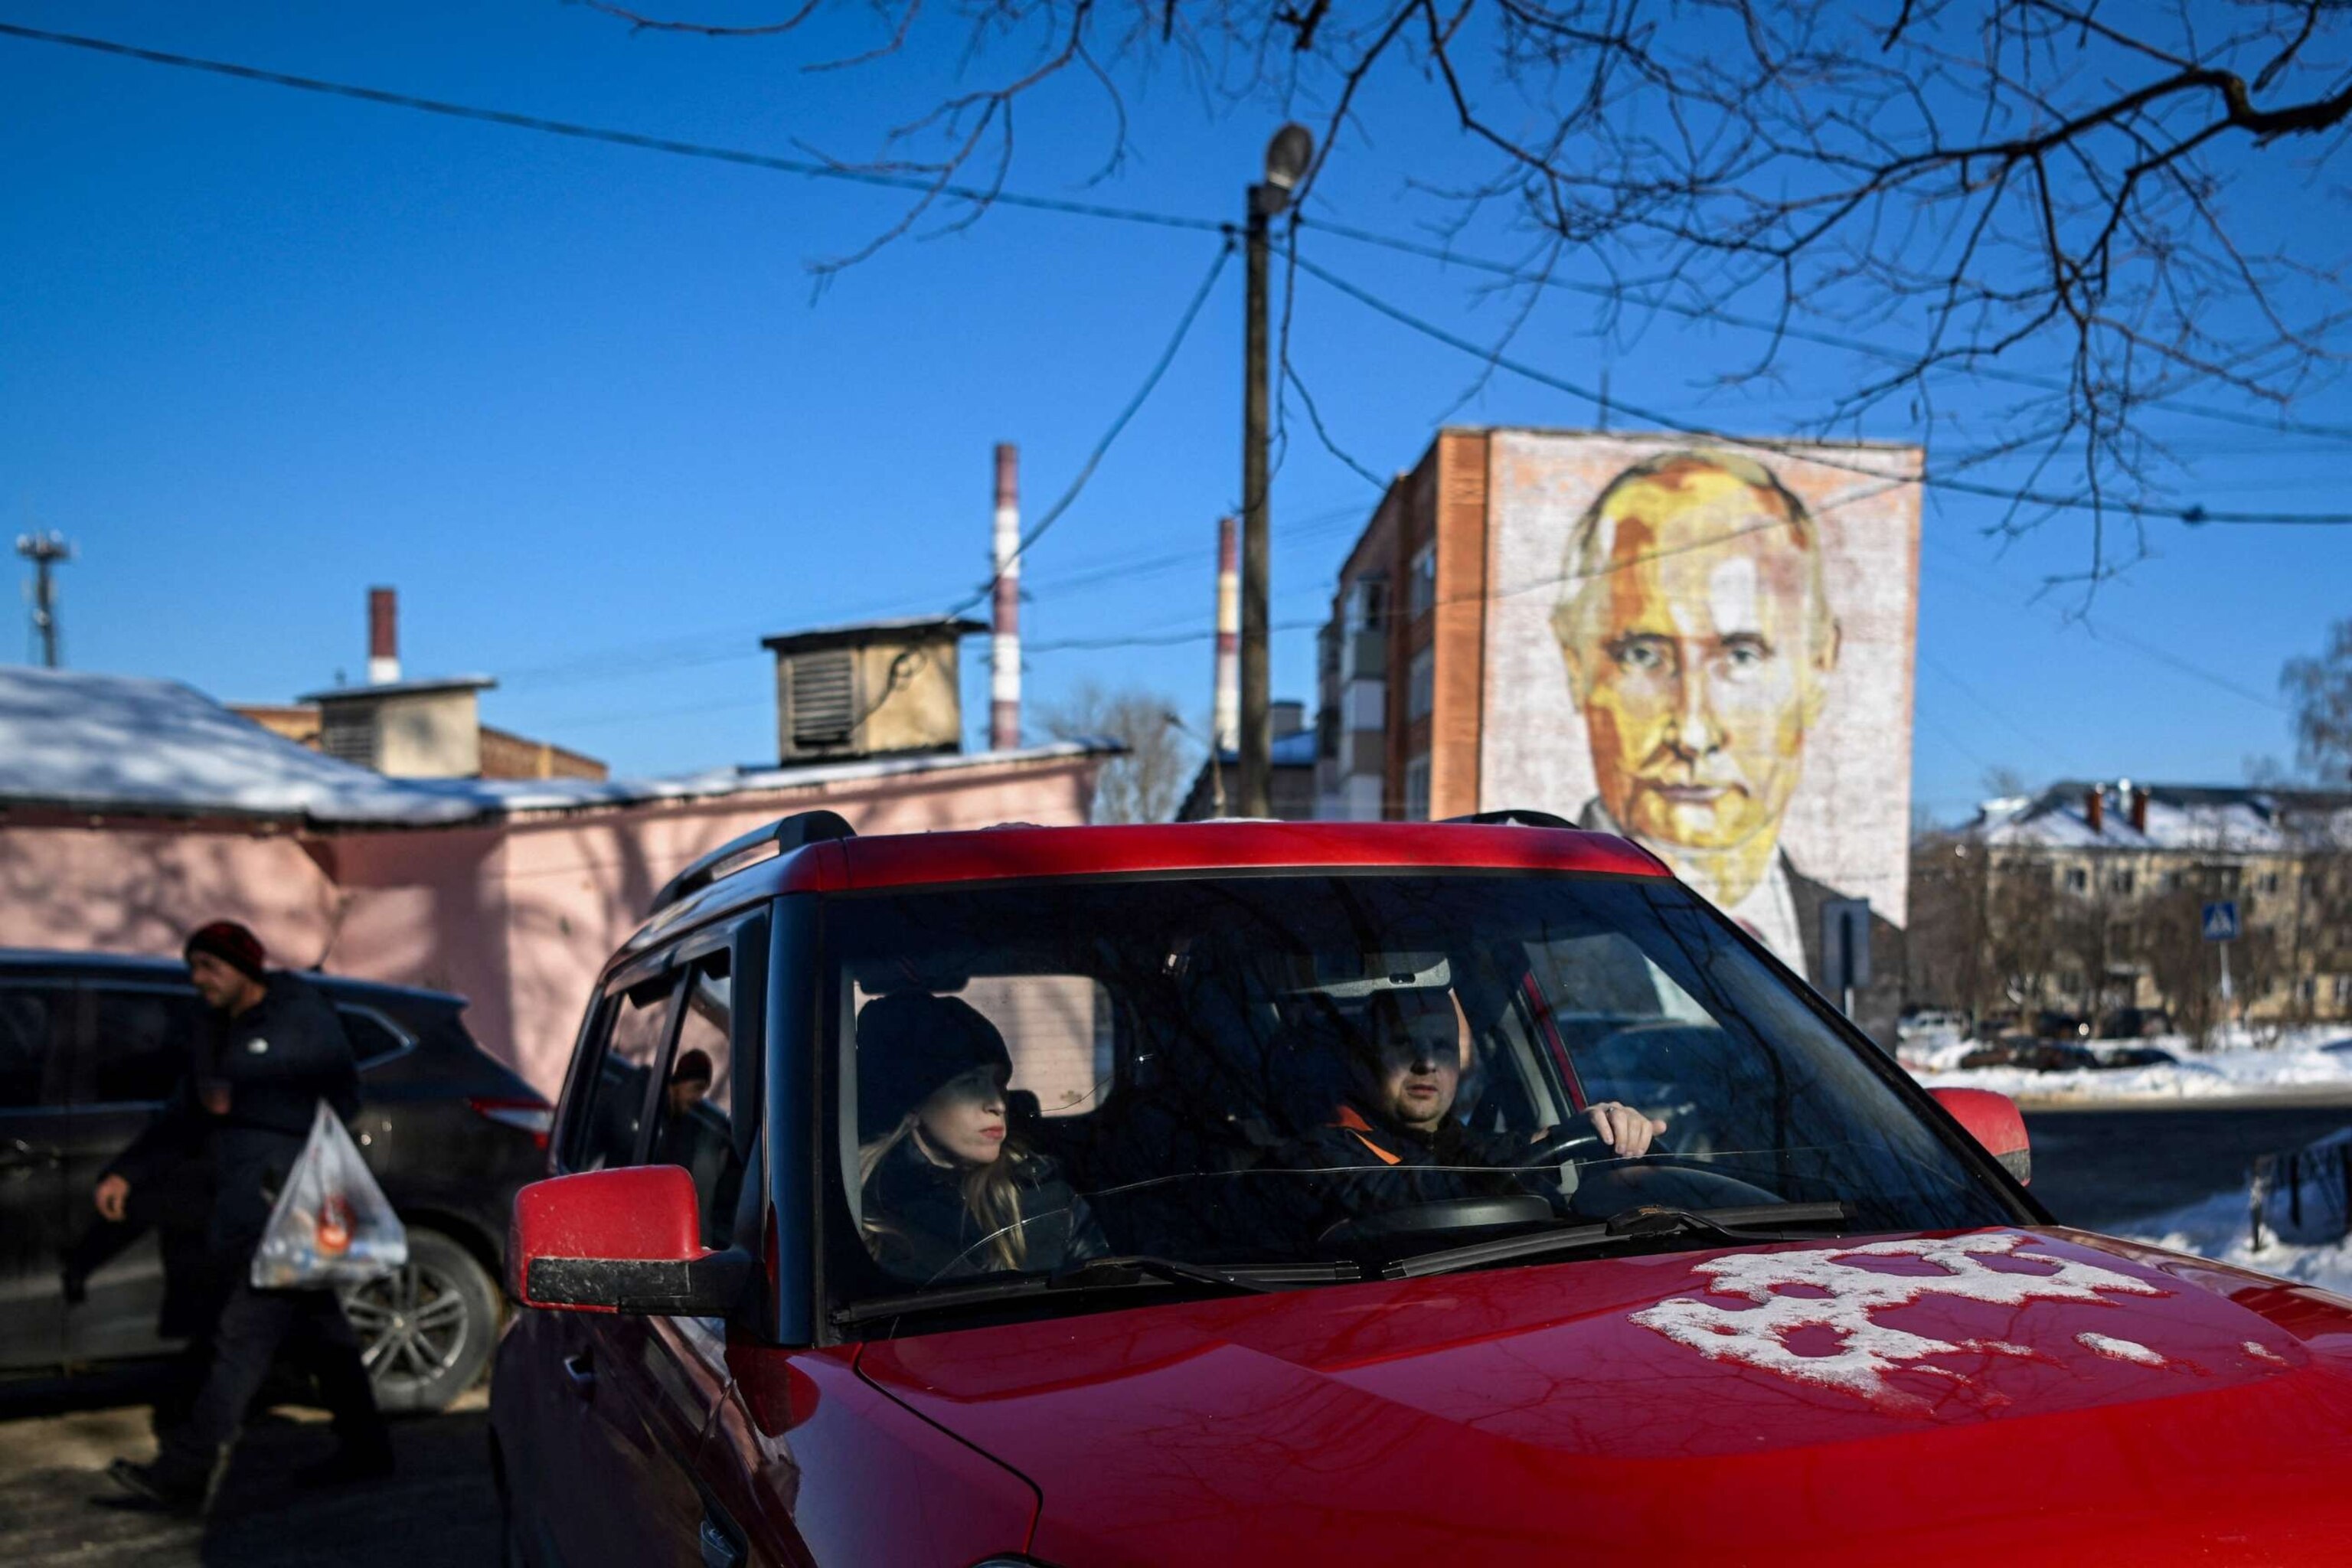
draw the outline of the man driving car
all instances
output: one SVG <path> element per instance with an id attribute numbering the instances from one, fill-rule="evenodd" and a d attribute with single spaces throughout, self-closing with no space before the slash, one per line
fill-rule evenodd
<path id="1" fill-rule="evenodd" d="M 1553 1129 L 1531 1135 L 1469 1130 L 1453 1114 L 1471 1038 L 1468 1023 L 1450 988 L 1421 987 L 1381 990 L 1369 999 L 1360 1030 L 1351 1032 L 1347 1091 L 1327 1123 L 1302 1138 L 1291 1162 L 1295 1169 L 1349 1173 L 1328 1184 L 1327 1225 L 1412 1205 L 1523 1192 L 1515 1173 L 1531 1146 L 1549 1140 Z M 1621 1159 L 1640 1158 L 1666 1127 L 1631 1107 L 1609 1100 L 1585 1107 L 1578 1113 L 1599 1145 Z"/>

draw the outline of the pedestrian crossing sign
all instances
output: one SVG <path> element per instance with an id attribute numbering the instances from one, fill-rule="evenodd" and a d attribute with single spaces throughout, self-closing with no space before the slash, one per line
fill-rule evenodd
<path id="1" fill-rule="evenodd" d="M 2217 942 L 2234 941 L 2240 936 L 2240 921 L 2236 900 L 2215 900 L 2203 903 L 2201 923 L 2204 941 Z"/>

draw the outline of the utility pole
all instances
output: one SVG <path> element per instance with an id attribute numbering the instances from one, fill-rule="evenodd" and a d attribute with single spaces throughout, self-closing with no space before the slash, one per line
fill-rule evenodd
<path id="1" fill-rule="evenodd" d="M 19 535 L 15 545 L 17 553 L 35 563 L 36 580 L 33 588 L 32 626 L 41 643 L 43 667 L 58 668 L 58 634 L 53 567 L 72 560 L 72 549 L 62 535 L 54 531 Z"/>
<path id="2" fill-rule="evenodd" d="M 1269 592 L 1270 559 L 1268 299 L 1267 281 L 1270 221 L 1287 207 L 1293 188 L 1313 158 L 1312 135 L 1301 125 L 1286 123 L 1273 136 L 1266 148 L 1264 182 L 1251 186 L 1247 193 L 1244 420 L 1242 482 L 1244 518 L 1242 548 L 1238 812 L 1248 818 L 1271 816 Z"/>

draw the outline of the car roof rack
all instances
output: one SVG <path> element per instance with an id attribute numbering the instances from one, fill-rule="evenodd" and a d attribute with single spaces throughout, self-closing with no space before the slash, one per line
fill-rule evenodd
<path id="1" fill-rule="evenodd" d="M 663 886 L 653 900 L 647 914 L 656 913 L 719 880 L 760 861 L 785 854 L 812 843 L 856 837 L 855 828 L 837 814 L 824 810 L 814 810 L 784 816 L 739 837 L 697 858 Z"/>
<path id="2" fill-rule="evenodd" d="M 1510 807 L 1454 816 L 1440 820 L 1444 825 L 1512 826 L 1572 830 L 1577 825 L 1555 814 L 1529 808 Z"/>

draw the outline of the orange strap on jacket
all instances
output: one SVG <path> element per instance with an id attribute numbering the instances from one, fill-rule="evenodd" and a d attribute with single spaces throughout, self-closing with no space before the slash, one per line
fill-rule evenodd
<path id="1" fill-rule="evenodd" d="M 1391 1166 L 1402 1163 L 1401 1157 L 1381 1147 L 1367 1135 L 1372 1130 L 1351 1105 L 1342 1104 L 1332 1126 L 1349 1131 L 1383 1163 Z"/>

